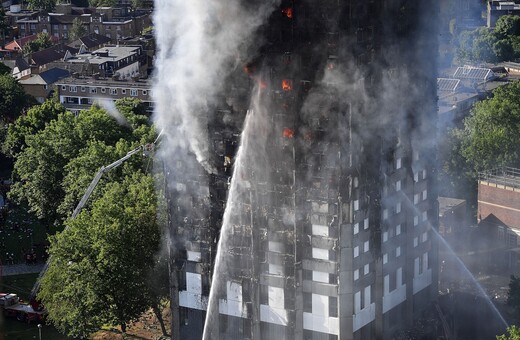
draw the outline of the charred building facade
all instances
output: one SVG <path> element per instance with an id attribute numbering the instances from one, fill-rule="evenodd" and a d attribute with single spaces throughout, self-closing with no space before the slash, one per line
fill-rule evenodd
<path id="1" fill-rule="evenodd" d="M 168 197 L 171 259 L 170 270 L 174 339 L 201 339 L 206 325 L 206 339 L 391 339 L 401 330 L 411 327 L 414 321 L 437 296 L 437 251 L 432 229 L 437 227 L 438 212 L 435 182 L 436 86 L 435 1 L 387 0 L 347 1 L 282 1 L 257 34 L 263 45 L 244 66 L 226 77 L 218 104 L 202 122 L 208 142 L 208 159 L 203 160 L 213 168 L 211 175 L 202 169 L 186 174 L 185 168 L 197 168 L 197 160 L 189 152 L 170 155 L 167 160 Z"/>

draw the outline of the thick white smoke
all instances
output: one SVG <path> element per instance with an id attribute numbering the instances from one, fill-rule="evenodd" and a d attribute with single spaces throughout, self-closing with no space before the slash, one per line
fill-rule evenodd
<path id="1" fill-rule="evenodd" d="M 188 149 L 195 154 L 198 162 L 209 172 L 214 172 L 208 160 L 208 141 L 205 124 L 215 96 L 222 90 L 222 83 L 237 61 L 242 59 L 240 55 L 252 40 L 253 34 L 273 10 L 277 0 L 248 1 L 230 0 L 155 0 L 155 8 L 154 21 L 158 51 L 155 63 L 155 81 L 153 95 L 156 105 L 154 119 L 159 129 L 165 128 L 166 137 L 162 147 L 172 152 L 179 149 Z"/>
<path id="2" fill-rule="evenodd" d="M 124 116 L 120 113 L 115 104 L 112 100 L 101 98 L 95 99 L 95 103 L 106 110 L 108 114 L 116 120 L 119 125 L 127 127 L 130 127 L 130 125 Z"/>

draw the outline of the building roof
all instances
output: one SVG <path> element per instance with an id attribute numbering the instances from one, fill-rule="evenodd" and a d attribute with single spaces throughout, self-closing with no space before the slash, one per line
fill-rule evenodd
<path id="1" fill-rule="evenodd" d="M 26 79 L 18 81 L 21 85 L 47 85 L 52 84 L 56 82 L 69 76 L 70 75 L 68 70 L 57 68 L 53 68 L 39 74 L 33 75 Z"/>
<path id="2" fill-rule="evenodd" d="M 73 58 L 68 59 L 67 62 L 74 63 L 83 63 L 87 62 L 93 64 L 102 64 L 106 62 L 116 62 L 120 60 L 124 59 L 135 54 L 142 47 L 138 46 L 108 46 L 97 50 L 91 53 L 78 54 Z"/>
<path id="3" fill-rule="evenodd" d="M 5 50 L 16 51 L 21 51 L 26 44 L 31 41 L 35 40 L 37 37 L 37 35 L 29 35 L 31 36 L 27 36 L 20 39 L 16 39 L 13 41 L 5 45 Z"/>
<path id="4" fill-rule="evenodd" d="M 454 78 L 466 80 L 476 80 L 485 81 L 491 79 L 495 77 L 495 75 L 491 69 L 485 68 L 481 68 L 469 66 L 465 66 L 463 67 L 458 67 L 455 72 L 453 76 Z"/>
<path id="5" fill-rule="evenodd" d="M 479 173 L 479 184 L 484 184 L 501 187 L 507 189 L 509 188 L 516 191 L 516 190 L 520 189 L 520 169 L 513 168 L 509 167 L 502 167 L 504 168 L 499 168 L 483 173 Z"/>
<path id="6" fill-rule="evenodd" d="M 28 62 L 21 56 L 16 58 L 13 69 L 18 67 L 18 71 L 22 71 L 30 68 L 30 66 Z"/>
<path id="7" fill-rule="evenodd" d="M 437 87 L 438 91 L 453 92 L 455 92 L 460 82 L 460 80 L 459 79 L 439 78 L 437 80 Z"/>
<path id="8" fill-rule="evenodd" d="M 89 49 L 96 47 L 101 46 L 105 44 L 110 43 L 111 39 L 105 36 L 94 33 L 93 33 L 86 36 L 82 37 L 68 45 L 69 46 L 73 47 L 78 48 L 82 45 L 85 45 L 86 48 Z"/>
<path id="9" fill-rule="evenodd" d="M 78 53 L 78 49 L 65 45 L 57 45 L 46 49 L 36 52 L 31 55 L 31 60 L 32 64 L 39 66 L 47 64 L 54 61 L 61 60 L 64 58 L 67 51 L 72 54 Z"/>
<path id="10" fill-rule="evenodd" d="M 78 18 L 84 23 L 90 23 L 91 18 L 91 14 L 75 15 L 70 15 L 60 14 L 50 13 L 49 15 L 51 24 L 65 24 L 65 25 L 69 24 L 71 25 L 73 23 L 74 19 Z"/>
<path id="11" fill-rule="evenodd" d="M 438 197 L 439 207 L 439 216 L 441 216 L 447 211 L 452 209 L 453 208 L 465 203 L 466 201 L 462 199 L 453 198 L 445 197 Z"/>

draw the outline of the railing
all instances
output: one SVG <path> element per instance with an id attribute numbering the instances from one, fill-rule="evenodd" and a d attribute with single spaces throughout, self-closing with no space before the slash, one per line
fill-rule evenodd
<path id="1" fill-rule="evenodd" d="M 502 186 L 503 187 L 507 187 L 515 191 L 520 190 L 520 169 L 509 167 L 503 167 L 501 168 L 497 168 L 490 171 L 486 172 L 479 173 L 479 182 L 486 182 L 490 185 L 494 185 L 496 187 Z"/>

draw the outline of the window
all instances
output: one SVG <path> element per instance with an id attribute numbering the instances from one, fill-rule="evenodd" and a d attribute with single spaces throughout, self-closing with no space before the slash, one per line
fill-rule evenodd
<path id="1" fill-rule="evenodd" d="M 364 275 L 367 275 L 368 274 L 370 269 L 370 265 L 369 264 L 365 264 L 364 267 Z"/>
<path id="2" fill-rule="evenodd" d="M 385 219 L 385 221 L 388 217 L 388 209 L 384 209 L 383 212 L 383 219 Z"/>
<path id="3" fill-rule="evenodd" d="M 422 214 L 422 220 L 425 221 L 427 220 L 427 211 L 424 211 Z"/>
<path id="4" fill-rule="evenodd" d="M 400 235 L 401 231 L 401 226 L 400 224 L 396 226 L 395 231 L 395 235 L 397 235 L 395 236 Z"/>
<path id="5" fill-rule="evenodd" d="M 62 85 L 61 88 L 64 92 L 67 88 L 65 85 Z"/>
<path id="6" fill-rule="evenodd" d="M 364 220 L 364 228 L 365 230 L 368 229 L 369 225 L 369 220 L 370 219 L 366 218 Z"/>
<path id="7" fill-rule="evenodd" d="M 354 200 L 354 211 L 358 211 L 359 209 L 359 200 Z"/>
<path id="8" fill-rule="evenodd" d="M 418 194 L 414 194 L 414 204 L 418 204 L 420 200 L 420 194 L 416 193 Z"/>
<path id="9" fill-rule="evenodd" d="M 126 94 L 126 89 L 121 89 L 121 92 L 123 95 Z"/>
<path id="10" fill-rule="evenodd" d="M 117 89 L 113 88 L 110 89 L 110 94 L 113 95 L 117 95 L 118 92 Z"/>
<path id="11" fill-rule="evenodd" d="M 413 221 L 415 227 L 416 225 L 417 227 L 419 220 L 418 216 L 414 216 L 414 223 Z"/>
<path id="12" fill-rule="evenodd" d="M 419 176 L 418 172 L 414 172 L 414 182 L 418 182 L 419 180 Z"/>
<path id="13" fill-rule="evenodd" d="M 383 264 L 386 264 L 388 261 L 388 254 L 385 253 L 383 256 Z"/>
<path id="14" fill-rule="evenodd" d="M 356 269 L 354 272 L 354 280 L 358 280 L 359 278 L 359 269 Z"/>
<path id="15" fill-rule="evenodd" d="M 399 257 L 401 254 L 401 247 L 400 246 L 396 248 L 396 257 Z"/>
<path id="16" fill-rule="evenodd" d="M 403 276 L 402 271 L 402 267 L 401 267 L 397 269 L 396 274 L 396 286 L 398 287 L 402 286 Z"/>
<path id="17" fill-rule="evenodd" d="M 104 88 L 102 88 L 100 89 L 101 93 L 105 93 L 106 91 L 106 89 Z"/>
<path id="18" fill-rule="evenodd" d="M 148 94 L 147 90 L 142 90 L 142 94 L 145 96 Z"/>
<path id="19" fill-rule="evenodd" d="M 86 91 L 86 87 L 85 86 L 81 86 L 81 92 L 85 92 Z"/>
<path id="20" fill-rule="evenodd" d="M 417 247 L 418 245 L 418 237 L 415 237 L 413 241 L 414 247 Z"/>
<path id="21" fill-rule="evenodd" d="M 386 230 L 384 233 L 383 231 L 383 235 L 382 240 L 383 242 L 387 242 L 388 240 L 388 233 Z"/>
<path id="22" fill-rule="evenodd" d="M 400 191 L 401 189 L 401 182 L 399 179 L 396 183 L 396 191 Z"/>
<path id="23" fill-rule="evenodd" d="M 358 234 L 359 232 L 359 223 L 355 223 L 357 224 L 354 224 L 353 231 L 354 235 Z"/>
<path id="24" fill-rule="evenodd" d="M 400 213 L 401 211 L 401 204 L 399 201 L 396 205 L 396 213 Z"/>
<path id="25" fill-rule="evenodd" d="M 422 200 L 426 200 L 427 198 L 427 190 L 423 190 L 425 191 L 422 191 Z"/>
<path id="26" fill-rule="evenodd" d="M 422 235 L 422 242 L 426 242 L 428 239 L 428 232 L 424 232 Z"/>
<path id="27" fill-rule="evenodd" d="M 358 257 L 359 255 L 359 246 L 355 246 L 357 247 L 354 247 L 353 251 L 354 253 L 354 257 Z"/>
<path id="28" fill-rule="evenodd" d="M 354 177 L 353 181 L 354 187 L 355 188 L 357 188 L 359 183 L 358 182 L 358 177 Z"/>
<path id="29" fill-rule="evenodd" d="M 423 179 L 426 179 L 427 177 L 427 170 L 425 169 L 424 168 L 422 172 L 423 174 Z"/>
<path id="30" fill-rule="evenodd" d="M 138 94 L 138 90 L 136 89 L 130 89 L 130 95 L 133 96 L 137 96 Z"/>
<path id="31" fill-rule="evenodd" d="M 396 170 L 401 168 L 401 158 L 397 158 L 396 163 Z"/>
<path id="32" fill-rule="evenodd" d="M 370 248 L 369 247 L 369 241 L 365 241 L 364 244 L 364 252 L 368 252 Z"/>
<path id="33" fill-rule="evenodd" d="M 93 94 L 97 93 L 97 88 L 95 87 L 91 87 L 90 89 L 90 93 L 94 93 Z"/>

